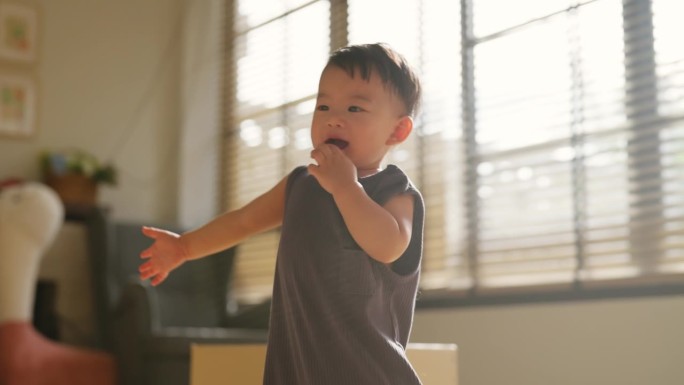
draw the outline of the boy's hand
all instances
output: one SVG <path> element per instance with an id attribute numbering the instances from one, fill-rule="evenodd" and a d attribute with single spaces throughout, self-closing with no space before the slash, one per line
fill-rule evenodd
<path id="1" fill-rule="evenodd" d="M 357 171 L 355 166 L 349 158 L 336 146 L 332 144 L 323 144 L 311 151 L 311 157 L 316 161 L 317 165 L 312 164 L 308 166 L 309 173 L 314 176 L 322 187 L 329 193 L 333 195 L 342 190 L 357 183 Z"/>
<path id="2" fill-rule="evenodd" d="M 153 286 L 157 286 L 165 280 L 170 272 L 182 264 L 188 257 L 187 253 L 180 239 L 180 235 L 174 233 L 169 231 L 143 226 L 142 229 L 143 234 L 150 238 L 154 239 L 154 243 L 148 248 L 140 253 L 140 257 L 148 260 L 139 267 L 140 278 L 144 280 L 151 278 L 151 282 Z"/>

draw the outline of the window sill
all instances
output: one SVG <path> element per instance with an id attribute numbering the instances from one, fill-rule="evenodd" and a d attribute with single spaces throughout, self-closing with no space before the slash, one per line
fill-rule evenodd
<path id="1" fill-rule="evenodd" d="M 655 296 L 684 295 L 684 279 L 679 275 L 679 280 L 675 282 L 663 282 L 655 283 L 633 282 L 629 285 L 624 285 L 613 282 L 607 282 L 587 284 L 578 284 L 560 289 L 558 286 L 544 288 L 540 287 L 523 289 L 502 289 L 486 291 L 471 290 L 467 291 L 419 291 L 416 306 L 416 310 L 429 309 L 489 306 L 502 306 L 541 303 L 552 303 L 574 301 L 585 301 L 624 298 L 633 298 Z"/>

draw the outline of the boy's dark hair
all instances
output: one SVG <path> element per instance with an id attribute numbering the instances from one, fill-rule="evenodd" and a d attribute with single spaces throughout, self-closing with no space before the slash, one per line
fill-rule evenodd
<path id="1" fill-rule="evenodd" d="M 346 71 L 353 78 L 357 69 L 362 79 L 368 81 L 374 68 L 379 75 L 384 85 L 389 87 L 394 93 L 400 97 L 405 106 L 407 114 L 412 116 L 417 112 L 421 96 L 421 87 L 419 78 L 403 56 L 384 43 L 353 45 L 337 49 L 330 56 L 326 66 L 334 65 Z"/>

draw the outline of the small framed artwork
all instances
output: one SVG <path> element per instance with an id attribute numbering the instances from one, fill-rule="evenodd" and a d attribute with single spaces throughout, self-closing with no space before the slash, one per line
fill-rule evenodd
<path id="1" fill-rule="evenodd" d="M 35 132 L 37 113 L 36 105 L 37 93 L 35 80 L 29 75 L 18 75 L 13 74 L 9 75 L 0 72 L 0 136 L 14 138 L 27 138 L 32 136 Z"/>
<path id="2" fill-rule="evenodd" d="M 0 3 L 0 58 L 10 60 L 25 62 L 32 62 L 36 59 L 37 45 L 37 11 L 35 7 L 16 3 Z"/>

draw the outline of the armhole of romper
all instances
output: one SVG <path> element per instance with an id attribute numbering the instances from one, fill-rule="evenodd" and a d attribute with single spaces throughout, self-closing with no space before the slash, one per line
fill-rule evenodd
<path id="1" fill-rule="evenodd" d="M 400 277 L 406 277 L 412 275 L 418 271 L 422 257 L 423 241 L 424 215 L 425 210 L 424 203 L 421 193 L 417 190 L 408 177 L 402 170 L 395 166 L 390 165 L 393 169 L 390 178 L 387 179 L 385 191 L 379 198 L 377 202 L 381 205 L 385 204 L 393 197 L 400 194 L 411 194 L 414 198 L 413 222 L 411 239 L 405 252 L 396 261 L 391 264 L 391 270 Z"/>
<path id="2" fill-rule="evenodd" d="M 405 193 L 411 194 L 414 198 L 413 222 L 411 239 L 406 250 L 399 259 L 392 263 L 391 267 L 393 272 L 402 277 L 411 275 L 417 272 L 420 267 L 422 257 L 423 245 L 424 215 L 424 203 L 421 194 L 413 186 L 409 186 L 409 189 Z"/>
<path id="3" fill-rule="evenodd" d="M 289 196 L 290 196 L 290 192 L 292 188 L 292 186 L 296 178 L 300 177 L 307 169 L 307 167 L 305 166 L 298 166 L 290 172 L 290 176 L 289 174 L 286 184 L 285 197 L 286 201 Z"/>

